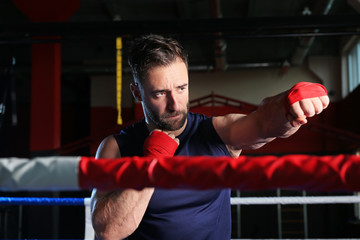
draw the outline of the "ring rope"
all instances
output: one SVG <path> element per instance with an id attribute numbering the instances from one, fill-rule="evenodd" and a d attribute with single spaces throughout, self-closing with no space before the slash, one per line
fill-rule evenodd
<path id="1" fill-rule="evenodd" d="M 297 204 L 301 205 L 306 204 L 343 204 L 360 203 L 360 196 L 308 196 L 306 197 L 249 197 L 231 198 L 231 205 L 278 205 L 276 204 L 284 205 Z"/>
<path id="2" fill-rule="evenodd" d="M 92 157 L 65 157 L 59 156 L 28 159 L 6 158 L 0 159 L 0 191 L 41 190 L 90 190 L 94 188 L 101 190 L 113 190 L 127 188 L 141 189 L 147 187 L 156 187 L 168 189 L 195 189 L 193 190 L 228 188 L 244 191 L 249 190 L 270 190 L 278 188 L 313 191 L 340 191 L 351 192 L 360 191 L 360 183 L 358 179 L 360 175 L 360 156 L 354 155 L 321 156 L 301 155 L 286 155 L 281 157 L 273 156 L 241 156 L 237 158 L 225 157 L 197 156 L 151 157 L 126 157 L 114 159 L 96 159 Z"/>
<path id="3" fill-rule="evenodd" d="M 309 197 L 231 197 L 231 205 L 262 205 L 279 204 L 283 205 L 288 204 L 329 204 L 352 203 L 360 203 L 360 196 L 354 196 L 331 196 Z M 95 239 L 95 233 L 93 229 L 91 221 L 90 198 L 42 198 L 0 197 L 0 205 L 49 205 L 72 206 L 85 206 L 85 218 L 84 239 L 91 240 Z"/>
<path id="4" fill-rule="evenodd" d="M 83 206 L 88 204 L 88 202 L 87 198 L 57 198 L 35 197 L 0 197 L 0 205 L 32 205 L 63 206 Z"/>
<path id="5" fill-rule="evenodd" d="M 231 197 L 231 205 L 274 205 L 281 204 L 279 205 L 301 204 L 345 204 L 360 203 L 360 196 L 352 195 L 346 196 L 318 196 L 296 197 Z M 0 205 L 32 205 L 55 206 L 90 206 L 90 198 L 55 198 L 33 197 L 0 197 Z"/>

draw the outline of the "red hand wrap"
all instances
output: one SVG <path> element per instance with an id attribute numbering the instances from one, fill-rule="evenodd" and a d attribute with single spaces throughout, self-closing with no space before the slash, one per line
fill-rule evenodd
<path id="1" fill-rule="evenodd" d="M 124 188 L 136 188 L 153 187 L 187 189 L 202 189 L 229 188 L 243 190 L 265 190 L 279 188 L 284 188 L 302 190 L 327 191 L 360 191 L 360 185 L 358 177 L 360 173 L 360 156 L 352 155 L 322 156 L 294 155 L 281 156 L 283 157 L 269 156 L 254 157 L 242 156 L 237 158 L 200 156 L 196 157 L 175 156 L 171 158 L 133 157 L 128 157 L 116 159 L 98 159 L 82 157 L 79 166 L 79 186 L 83 189 L 97 188 L 103 190 L 112 190 Z"/>
<path id="2" fill-rule="evenodd" d="M 159 131 L 152 131 L 146 139 L 143 146 L 143 152 L 144 156 L 148 156 L 167 157 L 172 157 L 177 149 L 178 145 L 171 137 L 164 133 Z"/>
<path id="3" fill-rule="evenodd" d="M 304 82 L 300 82 L 293 86 L 289 91 L 287 95 L 284 100 L 285 109 L 287 114 L 289 113 L 290 106 L 295 103 L 301 100 L 308 98 L 313 98 L 317 97 L 326 96 L 327 92 L 326 88 L 322 85 L 317 83 Z"/>
<path id="4" fill-rule="evenodd" d="M 158 157 L 162 158 L 167 157 L 172 157 L 177 149 L 178 145 L 173 139 L 163 132 L 154 131 L 149 134 L 144 143 L 143 148 L 144 156 L 149 156 L 148 158 L 134 157 L 126 157 L 120 162 L 115 159 L 105 159 L 95 160 L 92 158 L 82 158 L 79 165 L 78 181 L 80 188 L 85 189 L 97 188 L 103 190 L 113 190 L 123 188 L 133 188 L 140 189 L 149 186 L 151 186 L 149 182 L 149 175 L 151 176 L 152 166 L 150 163 L 153 161 L 154 157 Z"/>

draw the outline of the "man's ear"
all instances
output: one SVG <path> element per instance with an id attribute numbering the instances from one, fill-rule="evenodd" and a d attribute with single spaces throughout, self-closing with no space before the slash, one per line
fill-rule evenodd
<path id="1" fill-rule="evenodd" d="M 130 85 L 130 89 L 134 98 L 139 101 L 142 101 L 140 90 L 137 83 L 131 83 Z"/>

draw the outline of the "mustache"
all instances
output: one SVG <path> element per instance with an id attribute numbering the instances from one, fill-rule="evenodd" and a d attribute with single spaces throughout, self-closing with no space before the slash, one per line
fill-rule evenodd
<path id="1" fill-rule="evenodd" d="M 176 112 L 166 113 L 162 114 L 161 118 L 162 117 L 163 118 L 172 117 L 185 114 L 185 111 L 174 111 Z"/>

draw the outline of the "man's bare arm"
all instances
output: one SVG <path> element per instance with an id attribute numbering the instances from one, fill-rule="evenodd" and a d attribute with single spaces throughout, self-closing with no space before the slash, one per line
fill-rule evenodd
<path id="1" fill-rule="evenodd" d="M 145 212 L 154 190 L 153 188 L 146 188 L 139 191 L 132 189 L 125 189 L 120 191 L 104 192 L 93 190 L 91 198 L 91 206 L 92 222 L 96 235 L 100 239 L 121 239 L 125 238 L 134 232 L 140 223 Z M 116 141 L 114 137 L 108 137 L 100 144 L 95 158 L 119 158 L 121 155 Z"/>
<path id="2" fill-rule="evenodd" d="M 327 96 L 323 96 L 303 99 L 291 105 L 287 112 L 284 106 L 284 99 L 287 95 L 287 91 L 275 96 L 264 99 L 257 110 L 249 115 L 235 114 L 231 114 L 214 118 L 213 120 L 214 126 L 219 135 L 227 146 L 230 146 L 234 149 L 257 149 L 278 137 L 283 138 L 289 137 L 293 134 L 303 125 L 307 123 L 307 118 L 311 117 L 322 112 L 329 104 L 329 99 Z"/>

